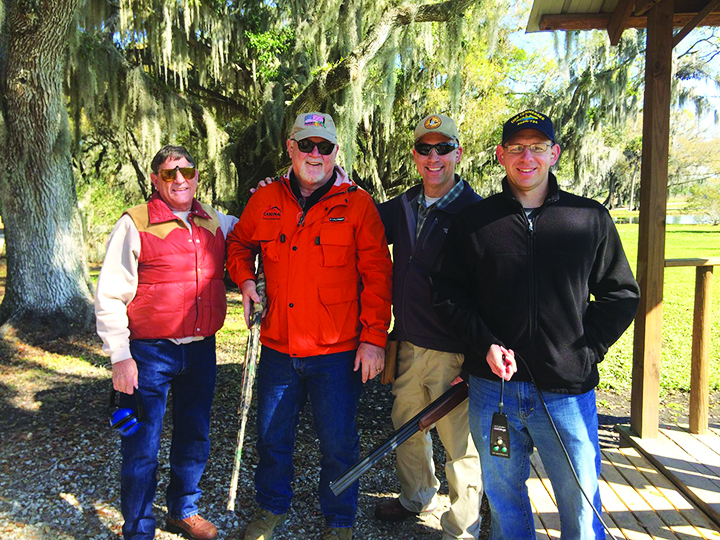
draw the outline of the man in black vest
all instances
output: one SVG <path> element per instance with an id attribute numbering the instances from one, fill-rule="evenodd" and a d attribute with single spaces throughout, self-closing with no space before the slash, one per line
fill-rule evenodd
<path id="1" fill-rule="evenodd" d="M 398 342 L 397 373 L 393 386 L 394 402 L 391 418 L 396 429 L 446 391 L 460 374 L 463 358 L 463 345 L 433 310 L 429 276 L 453 218 L 459 211 L 481 198 L 454 172 L 462 154 L 457 127 L 453 119 L 441 114 L 432 114 L 421 120 L 415 129 L 414 160 L 423 182 L 379 206 L 389 245 L 394 244 L 393 282 L 394 334 Z M 478 454 L 470 436 L 468 424 L 468 405 L 466 401 L 441 420 L 435 426 L 446 451 L 446 475 L 449 485 L 450 509 L 442 515 L 443 540 L 477 538 L 479 530 L 479 507 L 482 494 L 482 484 Z M 401 489 L 400 497 L 377 504 L 375 518 L 385 521 L 398 521 L 434 510 L 437 504 L 436 494 L 440 484 L 435 475 L 430 434 L 417 433 L 397 449 L 397 466 Z"/>

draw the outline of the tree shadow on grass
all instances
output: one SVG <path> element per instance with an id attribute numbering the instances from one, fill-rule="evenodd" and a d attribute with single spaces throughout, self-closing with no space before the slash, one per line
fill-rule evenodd
<path id="1" fill-rule="evenodd" d="M 52 331 L 45 328 L 36 328 L 23 325 L 18 327 L 8 328 L 0 338 L 0 362 L 4 355 L 10 354 L 19 347 L 35 347 L 49 353 L 79 358 L 95 367 L 101 367 L 110 368 L 109 358 L 103 354 L 100 339 L 95 332 L 84 332 L 68 336 L 57 336 Z"/>

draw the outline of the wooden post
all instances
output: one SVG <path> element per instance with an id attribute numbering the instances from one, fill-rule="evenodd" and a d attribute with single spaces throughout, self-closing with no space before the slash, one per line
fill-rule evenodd
<path id="1" fill-rule="evenodd" d="M 713 266 L 698 266 L 696 270 L 696 280 L 693 325 L 690 407 L 690 433 L 701 434 L 708 432 L 709 399 L 709 377 L 711 338 L 712 290 Z"/>
<path id="2" fill-rule="evenodd" d="M 631 427 L 641 438 L 657 437 L 658 424 L 659 388 L 664 263 L 665 227 L 667 192 L 671 71 L 674 0 L 662 0 L 649 10 L 648 15 L 643 123 L 643 142 L 641 176 L 638 262 L 637 275 L 641 291 L 641 300 L 635 323 L 632 388 Z"/>

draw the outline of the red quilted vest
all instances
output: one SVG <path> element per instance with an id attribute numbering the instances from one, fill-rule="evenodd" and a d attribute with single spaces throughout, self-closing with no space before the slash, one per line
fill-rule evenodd
<path id="1" fill-rule="evenodd" d="M 140 234 L 141 248 L 138 264 L 138 286 L 136 296 L 128 306 L 130 339 L 162 339 L 213 335 L 222 327 L 226 312 L 226 293 L 224 283 L 225 239 L 216 213 L 212 208 L 194 199 L 189 218 L 193 225 L 191 234 L 156 192 L 147 203 L 130 209 L 126 212 L 133 220 Z"/>

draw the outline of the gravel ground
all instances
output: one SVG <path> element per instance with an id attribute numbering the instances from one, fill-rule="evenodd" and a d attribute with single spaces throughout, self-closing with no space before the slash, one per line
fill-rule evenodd
<path id="1" fill-rule="evenodd" d="M 94 336 L 71 339 L 21 338 L 10 332 L 0 342 L 0 539 L 107 539 L 120 537 L 122 521 L 119 497 L 120 438 L 107 426 L 109 381 L 107 363 Z M 248 423 L 235 513 L 225 511 L 237 431 L 237 408 L 242 366 L 237 364 L 242 344 L 231 344 L 218 351 L 218 380 L 211 421 L 211 453 L 202 482 L 201 514 L 217 525 L 222 539 L 239 538 L 254 510 L 253 472 L 256 462 L 253 407 Z M 396 496 L 399 490 L 394 467 L 394 452 L 362 477 L 355 539 L 420 539 L 441 537 L 440 515 L 448 507 L 447 486 L 443 475 L 444 451 L 434 435 L 437 473 L 442 482 L 439 510 L 428 516 L 395 524 L 378 523 L 372 516 L 377 501 Z M 296 439 L 294 497 L 286 523 L 278 530 L 278 540 L 319 538 L 325 525 L 315 492 L 319 475 L 319 451 L 308 405 L 302 413 Z M 390 387 L 371 380 L 366 386 L 360 404 L 358 422 L 362 456 L 393 433 L 389 420 L 392 398 Z M 158 523 L 156 538 L 165 540 L 181 538 L 162 530 L 167 513 L 163 494 L 168 482 L 170 427 L 166 421 L 159 458 L 160 464 L 155 512 Z M 68 364 L 66 354 L 83 359 Z"/>
<path id="2" fill-rule="evenodd" d="M 107 426 L 109 379 L 107 361 L 94 337 L 57 340 L 19 338 L 10 332 L 0 342 L 0 539 L 106 539 L 119 537 L 122 523 L 119 502 L 119 437 Z M 222 539 L 238 538 L 254 511 L 252 475 L 256 463 L 254 417 L 249 419 L 235 514 L 225 510 L 236 437 L 237 399 L 241 378 L 240 343 L 229 344 L 219 351 L 218 381 L 212 416 L 211 439 L 213 447 L 203 480 L 202 515 L 217 524 Z M 394 467 L 394 455 L 388 457 L 361 478 L 359 508 L 355 529 L 356 539 L 440 539 L 439 517 L 448 504 L 447 487 L 443 474 L 444 451 L 434 436 L 437 473 L 442 482 L 440 506 L 432 515 L 395 524 L 376 522 L 372 515 L 377 501 L 395 496 L 399 490 Z M 324 523 L 315 492 L 319 473 L 319 451 L 307 406 L 297 431 L 295 494 L 287 522 L 279 529 L 278 539 L 319 539 Z M 366 385 L 358 415 L 362 456 L 392 432 L 389 419 L 392 400 L 389 387 L 372 381 Z M 617 445 L 617 436 L 611 428 L 616 422 L 629 422 L 629 393 L 599 392 L 602 445 Z M 169 425 L 165 428 L 160 455 L 160 469 L 155 511 L 159 527 L 156 538 L 165 540 L 180 538 L 163 530 L 166 513 L 162 494 L 168 482 Z M 663 422 L 680 420 L 687 409 L 687 394 L 679 393 L 664 397 L 660 415 Z M 717 421 L 718 396 L 712 396 L 712 420 Z M 481 538 L 487 538 L 489 519 L 484 520 Z M 82 359 L 69 363 L 64 355 L 71 355 Z"/>

